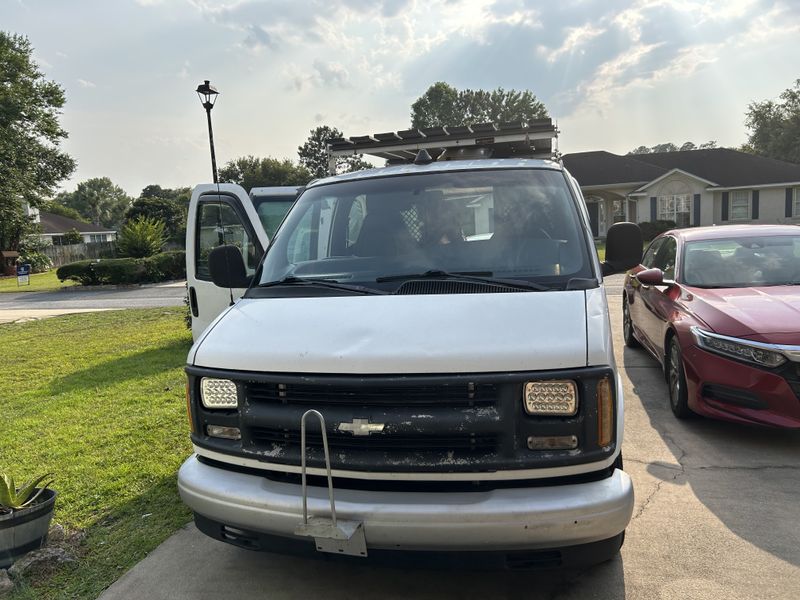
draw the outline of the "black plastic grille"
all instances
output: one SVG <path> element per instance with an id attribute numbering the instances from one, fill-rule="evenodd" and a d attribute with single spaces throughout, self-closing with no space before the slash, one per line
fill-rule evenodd
<path id="1" fill-rule="evenodd" d="M 402 284 L 394 293 L 398 295 L 452 294 L 485 293 L 508 293 L 525 291 L 513 287 L 489 283 L 449 280 L 411 280 Z"/>
<path id="2" fill-rule="evenodd" d="M 248 401 L 255 404 L 343 405 L 372 406 L 463 406 L 490 405 L 496 403 L 497 391 L 496 385 L 484 383 L 472 383 L 397 385 L 377 383 L 371 386 L 368 382 L 357 385 L 263 382 L 248 382 L 245 387 Z"/>
<path id="3" fill-rule="evenodd" d="M 497 436 L 468 434 L 462 435 L 412 436 L 373 434 L 366 436 L 356 436 L 349 434 L 328 433 L 328 444 L 331 449 L 378 450 L 393 450 L 400 449 L 409 452 L 439 450 L 443 451 L 468 450 L 494 451 L 497 445 Z M 257 444 L 262 445 L 270 444 L 279 447 L 300 447 L 300 432 L 263 427 L 257 427 L 250 430 L 251 439 Z M 323 443 L 321 434 L 306 431 L 306 443 L 308 448 L 322 448 Z"/>

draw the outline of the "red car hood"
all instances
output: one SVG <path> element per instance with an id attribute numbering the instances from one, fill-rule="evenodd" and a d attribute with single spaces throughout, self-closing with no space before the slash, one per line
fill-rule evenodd
<path id="1" fill-rule="evenodd" d="M 690 287 L 686 289 L 695 297 L 685 305 L 719 334 L 745 338 L 763 342 L 785 344 L 800 344 L 800 286 L 771 286 L 766 287 L 707 289 Z"/>

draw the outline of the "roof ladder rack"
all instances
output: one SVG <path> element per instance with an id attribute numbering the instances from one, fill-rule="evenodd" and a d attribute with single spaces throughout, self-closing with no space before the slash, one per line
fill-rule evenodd
<path id="1" fill-rule="evenodd" d="M 420 150 L 425 149 L 436 159 L 443 160 L 458 158 L 534 158 L 558 160 L 559 156 L 557 148 L 558 129 L 549 118 L 528 122 L 488 123 L 450 127 L 434 127 L 343 138 L 335 138 L 327 141 L 327 150 L 330 174 L 335 174 L 337 158 L 365 154 L 384 159 L 390 164 L 412 163 Z"/>

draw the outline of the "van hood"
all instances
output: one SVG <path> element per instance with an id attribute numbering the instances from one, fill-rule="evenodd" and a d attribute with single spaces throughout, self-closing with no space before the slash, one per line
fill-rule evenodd
<path id="1" fill-rule="evenodd" d="M 497 372 L 572 368 L 587 366 L 587 326 L 584 291 L 569 291 L 447 295 L 360 296 L 297 298 L 241 299 L 223 315 L 190 351 L 188 363 L 202 367 L 248 371 L 307 373 L 374 374 Z"/>

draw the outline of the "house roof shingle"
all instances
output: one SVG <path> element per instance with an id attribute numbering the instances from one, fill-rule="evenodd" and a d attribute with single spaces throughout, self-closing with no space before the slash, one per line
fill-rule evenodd
<path id="1" fill-rule="evenodd" d="M 589 186 L 649 182 L 676 168 L 711 182 L 721 187 L 753 186 L 800 182 L 800 165 L 724 148 L 629 155 L 622 156 L 603 151 L 585 152 L 563 155 L 563 162 L 582 187 Z"/>
<path id="2" fill-rule="evenodd" d="M 592 151 L 564 155 L 562 159 L 567 169 L 578 181 L 581 186 L 608 185 L 626 183 L 643 183 L 651 181 L 666 173 L 668 169 L 637 160 L 638 157 L 617 155 L 604 151 Z"/>
<path id="3" fill-rule="evenodd" d="M 115 231 L 104 226 L 87 223 L 70 218 L 55 214 L 46 212 L 39 212 L 40 223 L 43 233 L 48 234 L 62 234 L 73 229 L 83 233 L 112 233 Z"/>
<path id="4" fill-rule="evenodd" d="M 638 160 L 669 170 L 677 168 L 713 182 L 722 187 L 752 186 L 796 182 L 800 181 L 800 165 L 725 148 L 670 152 L 636 155 Z"/>

